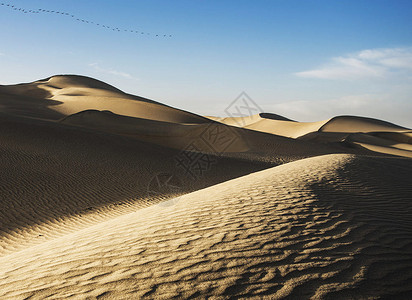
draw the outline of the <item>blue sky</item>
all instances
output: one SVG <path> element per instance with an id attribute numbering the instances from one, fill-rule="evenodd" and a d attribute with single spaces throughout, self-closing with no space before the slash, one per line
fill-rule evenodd
<path id="1" fill-rule="evenodd" d="M 46 12 L 25 14 L 6 6 L 0 6 L 0 85 L 32 81 L 56 74 L 80 74 L 100 79 L 127 92 L 157 100 L 166 104 L 201 114 L 225 116 L 224 109 L 244 90 L 263 110 L 303 121 L 314 121 L 344 114 L 362 115 L 379 118 L 411 127 L 412 95 L 412 1 L 391 0 L 347 1 L 296 1 L 290 0 L 250 1 L 85 1 L 16 0 L 2 2 L 29 10 L 43 9 L 69 13 L 76 17 Z M 113 31 L 94 24 L 76 21 L 77 18 L 117 28 L 122 31 Z M 124 32 L 125 28 L 139 33 Z"/>

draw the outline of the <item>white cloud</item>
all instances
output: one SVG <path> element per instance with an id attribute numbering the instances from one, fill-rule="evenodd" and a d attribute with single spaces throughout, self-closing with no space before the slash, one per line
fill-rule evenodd
<path id="1" fill-rule="evenodd" d="M 97 63 L 92 63 L 88 65 L 93 68 L 96 71 L 107 74 L 125 78 L 129 79 L 138 80 L 140 80 L 139 79 L 133 76 L 128 73 L 119 71 L 113 69 L 103 68 Z"/>
<path id="2" fill-rule="evenodd" d="M 332 58 L 330 62 L 320 68 L 296 73 L 296 76 L 308 78 L 333 79 L 348 79 L 375 78 L 386 78 L 387 76 L 402 72 L 412 72 L 412 47 L 406 48 L 369 49 L 348 55 Z"/>

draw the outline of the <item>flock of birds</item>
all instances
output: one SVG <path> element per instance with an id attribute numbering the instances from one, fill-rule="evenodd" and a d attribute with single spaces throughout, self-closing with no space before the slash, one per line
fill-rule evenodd
<path id="1" fill-rule="evenodd" d="M 101 23 L 97 23 L 89 20 L 78 18 L 74 15 L 69 13 L 58 11 L 52 10 L 40 9 L 34 10 L 16 7 L 17 6 L 7 3 L 0 3 L 0 6 L 9 7 L 9 8 L 19 12 L 26 13 L 36 14 L 41 13 L 47 13 L 61 15 L 73 18 L 75 20 L 84 23 L 91 24 L 110 30 L 120 32 L 126 32 L 143 35 L 150 35 L 158 37 L 168 38 L 172 37 L 172 35 L 160 34 L 152 34 L 145 32 L 135 30 L 125 29 L 109 26 Z"/>

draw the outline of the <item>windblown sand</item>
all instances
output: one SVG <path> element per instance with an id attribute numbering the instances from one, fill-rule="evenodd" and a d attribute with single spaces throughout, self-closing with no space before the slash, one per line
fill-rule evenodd
<path id="1" fill-rule="evenodd" d="M 409 299 L 412 291 L 412 130 L 384 121 L 361 117 L 343 116 L 312 123 L 301 123 L 273 114 L 263 114 L 242 118 L 202 117 L 146 99 L 130 95 L 100 81 L 80 76 L 56 76 L 33 83 L 0 87 L 0 299 L 138 299 L 202 298 L 331 299 Z M 190 153 L 214 160 L 204 171 L 182 169 L 175 159 Z M 154 194 L 148 189 L 160 173 L 179 178 L 178 189 L 160 189 Z M 223 132 L 224 143 L 211 137 L 214 132 Z"/>

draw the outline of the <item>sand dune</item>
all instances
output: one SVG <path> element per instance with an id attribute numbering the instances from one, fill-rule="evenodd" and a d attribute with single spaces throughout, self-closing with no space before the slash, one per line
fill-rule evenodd
<path id="1" fill-rule="evenodd" d="M 49 110 L 47 115 L 42 116 L 45 118 L 51 118 L 56 115 L 65 116 L 89 109 L 108 110 L 122 115 L 164 121 L 187 123 L 202 123 L 207 122 L 206 118 L 161 104 L 157 102 L 144 98 L 127 94 L 105 83 L 88 77 L 72 75 L 59 75 L 31 83 L 8 86 L 0 86 L 0 92 L 3 96 L 2 99 L 9 95 L 20 96 L 25 100 L 34 102 L 44 110 L 45 106 Z M 20 107 L 21 111 L 14 110 L 15 113 L 25 114 L 33 114 L 33 111 L 27 112 L 25 107 Z M 31 110 L 35 107 L 31 104 Z"/>
<path id="2" fill-rule="evenodd" d="M 381 120 L 371 118 L 352 116 L 339 116 L 326 120 L 315 122 L 299 122 L 293 121 L 281 116 L 271 117 L 274 114 L 265 114 L 263 113 L 247 117 L 239 117 L 225 118 L 207 117 L 228 125 L 236 126 L 269 133 L 293 138 L 297 138 L 315 132 L 357 133 L 358 132 L 402 132 L 409 131 L 409 129 Z"/>
<path id="3" fill-rule="evenodd" d="M 189 192 L 268 167 L 268 163 L 245 161 L 209 155 L 210 165 L 203 161 L 199 170 L 195 164 L 190 170 L 197 176 L 193 179 L 184 167 L 178 167 L 178 160 L 183 158 L 179 151 L 112 135 L 103 134 L 48 122 L 27 119 L 0 114 L 0 240 L 0 255 L 23 247 L 26 242 L 37 242 L 53 236 L 70 232 L 66 228 L 68 223 L 82 223 L 86 225 L 112 216 L 112 207 L 118 207 L 126 211 L 153 204 L 173 195 L 159 193 L 156 197 L 148 194 L 148 186 L 155 176 L 162 173 L 173 174 L 181 180 L 180 193 Z M 90 211 L 98 211 L 99 218 L 95 215 L 83 219 L 81 215 L 90 215 Z M 63 227 L 58 230 L 46 229 L 53 224 L 59 224 Z M 19 242 L 11 243 L 14 239 Z"/>
<path id="4" fill-rule="evenodd" d="M 253 116 L 243 117 L 219 118 L 207 117 L 225 124 L 249 129 L 262 132 L 269 133 L 286 137 L 295 138 L 305 135 L 309 133 L 316 132 L 324 125 L 328 122 L 328 120 L 316 122 L 297 122 L 276 114 L 264 113 L 252 115 Z"/>
<path id="5" fill-rule="evenodd" d="M 293 138 L 297 138 L 308 133 L 317 131 L 324 125 L 326 121 L 312 122 L 301 122 L 287 121 L 266 119 L 262 119 L 254 123 L 244 127 L 244 128 L 275 134 Z"/>
<path id="6" fill-rule="evenodd" d="M 260 113 L 253 115 L 249 116 L 237 117 L 221 117 L 207 116 L 209 119 L 223 123 L 228 125 L 240 127 L 245 127 L 253 124 L 260 121 L 268 119 L 269 120 L 274 120 L 287 121 L 294 122 L 294 121 L 282 116 L 276 114 L 270 113 Z"/>
<path id="7" fill-rule="evenodd" d="M 401 143 L 412 144 L 412 131 L 404 131 L 402 132 L 373 132 L 372 135 L 396 142 Z"/>
<path id="8" fill-rule="evenodd" d="M 339 143 L 347 145 L 349 147 L 356 147 L 370 150 L 376 153 L 381 153 L 391 155 L 407 157 L 411 157 L 412 153 L 412 148 L 409 131 L 399 132 L 389 132 L 350 133 L 340 132 L 314 132 L 298 138 L 301 140 L 327 144 L 330 143 Z"/>
<path id="9" fill-rule="evenodd" d="M 0 299 L 64 299 L 68 298 L 95 299 L 134 299 L 144 297 L 151 299 L 190 298 L 321 299 L 348 299 L 408 298 L 412 290 L 412 130 L 385 121 L 362 117 L 341 116 L 317 122 L 299 122 L 271 113 L 238 118 L 203 117 L 144 98 L 128 94 L 104 82 L 83 76 L 60 75 L 29 83 L 0 87 Z"/>
<path id="10" fill-rule="evenodd" d="M 339 116 L 331 119 L 322 126 L 318 131 L 327 132 L 348 132 L 352 133 L 361 132 L 367 133 L 368 132 L 381 132 L 379 131 L 388 132 L 399 132 L 408 131 L 409 129 L 384 121 L 376 119 L 363 117 L 351 116 Z"/>
<path id="11" fill-rule="evenodd" d="M 397 148 L 403 150 L 412 151 L 412 144 L 405 143 L 401 143 L 391 140 L 388 135 L 386 139 L 381 137 L 363 133 L 354 133 L 349 135 L 346 139 L 348 141 L 360 143 L 365 143 L 370 144 L 381 145 L 381 146 Z"/>
<path id="12" fill-rule="evenodd" d="M 406 297 L 412 288 L 412 223 L 410 218 L 412 187 L 410 172 L 412 165 L 411 160 L 361 157 L 346 155 L 331 155 L 302 160 L 249 175 L 183 196 L 177 204 L 171 207 L 152 207 L 117 218 L 1 258 L 0 288 L 3 297 L 21 299 L 29 297 L 33 299 L 79 297 L 127 299 L 145 296 L 154 299 L 216 296 L 221 297 L 264 297 L 275 299 L 286 297 L 319 299 L 335 297 L 346 298 Z"/>
<path id="13" fill-rule="evenodd" d="M 184 149 L 188 145 L 192 145 L 193 149 L 208 153 L 217 153 L 223 156 L 237 157 L 254 161 L 259 160 L 270 161 L 275 163 L 279 161 L 286 162 L 300 158 L 332 153 L 345 153 L 354 151 L 339 145 L 319 145 L 275 135 L 271 135 L 242 128 L 230 126 L 216 122 L 211 122 L 203 124 L 189 124 L 158 121 L 118 115 L 108 111 L 87 110 L 63 118 L 60 123 L 88 128 L 134 138 L 139 140 L 177 149 Z M 358 150 L 362 153 L 370 153 Z"/>
<path id="14" fill-rule="evenodd" d="M 397 156 L 401 156 L 408 157 L 412 158 L 412 144 L 397 143 L 392 140 L 382 138 L 371 135 L 360 133 L 354 133 L 345 138 L 345 141 L 352 144 L 368 149 L 375 152 L 383 153 Z"/>
<path id="15" fill-rule="evenodd" d="M 207 116 L 211 119 L 228 125 L 245 128 L 286 137 L 296 138 L 305 134 L 319 130 L 327 121 L 313 122 L 297 122 L 276 114 L 262 113 L 245 117 L 234 117 L 220 118 Z"/>
<path id="16" fill-rule="evenodd" d="M 230 118 L 209 118 L 225 124 L 253 130 L 296 139 L 313 142 L 327 144 L 339 143 L 360 149 L 367 149 L 373 152 L 406 157 L 412 157 L 410 144 L 411 134 L 409 129 L 384 121 L 365 117 L 347 116 L 339 116 L 327 120 L 316 122 L 300 122 L 292 121 L 280 116 L 272 118 L 266 114 L 259 114 L 248 117 Z"/>
<path id="17" fill-rule="evenodd" d="M 210 122 L 202 124 L 190 124 L 160 121 L 156 120 L 118 115 L 109 111 L 87 110 L 69 116 L 61 120 L 60 123 L 83 127 L 101 131 L 134 138 L 143 141 L 149 142 L 176 149 L 182 149 L 191 144 L 192 141 L 196 143 L 195 148 L 197 151 L 210 152 L 244 152 L 249 150 L 248 145 L 240 138 L 239 134 L 229 130 L 226 125 L 215 124 Z M 221 145 L 220 140 L 214 139 L 205 140 L 209 134 L 219 131 L 228 142 Z M 219 130 L 216 126 L 222 127 Z"/>

